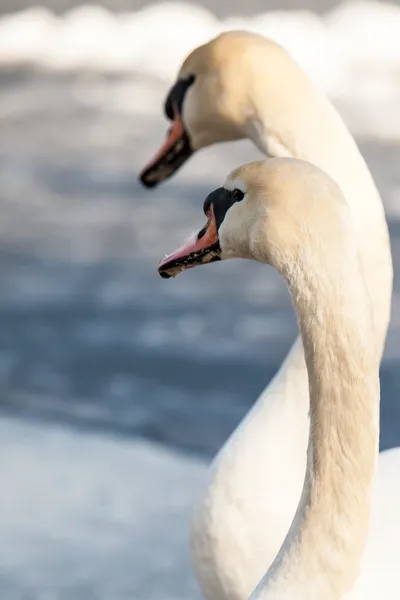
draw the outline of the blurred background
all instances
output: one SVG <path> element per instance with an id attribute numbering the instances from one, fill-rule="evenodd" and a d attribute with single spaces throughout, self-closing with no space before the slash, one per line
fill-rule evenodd
<path id="1" fill-rule="evenodd" d="M 185 53 L 225 29 L 242 27 L 271 36 L 286 46 L 335 103 L 360 145 L 383 196 L 390 227 L 395 273 L 392 319 L 382 366 L 382 449 L 400 444 L 400 316 L 398 275 L 400 265 L 400 5 L 379 2 L 319 0 L 200 0 L 195 3 L 151 3 L 144 0 L 106 0 L 85 6 L 77 0 L 45 0 L 39 8 L 28 0 L 0 0 L 0 595 L 4 600 L 181 599 L 200 598 L 191 570 L 188 547 L 188 525 L 191 508 L 209 462 L 280 365 L 297 332 L 289 295 L 276 274 L 258 265 L 239 261 L 196 269 L 172 282 L 161 281 L 156 268 L 158 260 L 202 224 L 201 202 L 234 166 L 260 155 L 248 142 L 215 147 L 198 154 L 171 180 L 151 193 L 138 183 L 137 174 L 159 146 L 167 127 L 160 106 Z"/>

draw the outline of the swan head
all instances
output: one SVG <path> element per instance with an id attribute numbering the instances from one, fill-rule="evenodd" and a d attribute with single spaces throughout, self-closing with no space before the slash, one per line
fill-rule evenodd
<path id="1" fill-rule="evenodd" d="M 339 187 L 328 175 L 312 164 L 299 160 L 284 158 L 275 158 L 251 163 L 236 168 L 227 178 L 223 186 L 210 193 L 205 200 L 203 208 L 207 221 L 204 227 L 175 252 L 165 257 L 159 265 L 158 270 L 163 279 L 173 277 L 183 271 L 202 264 L 233 258 L 251 259 L 272 265 L 286 277 L 291 278 L 290 270 L 294 269 L 300 255 L 304 258 L 305 252 L 316 263 L 321 260 L 321 254 L 335 264 L 339 255 L 343 257 L 343 246 L 348 246 L 348 240 L 354 238 L 354 231 L 349 236 L 343 235 L 351 226 L 350 212 Z M 349 246 L 349 256 L 355 254 Z"/>
<path id="2" fill-rule="evenodd" d="M 140 178 L 145 187 L 154 187 L 175 173 L 195 151 L 219 142 L 226 142 L 251 137 L 258 138 L 254 129 L 265 125 L 271 128 L 271 139 L 280 144 L 291 131 L 287 121 L 292 111 L 302 110 L 299 98 L 306 78 L 297 65 L 279 45 L 259 35 L 238 31 L 224 33 L 193 51 L 182 64 L 175 83 L 169 91 L 165 100 L 164 111 L 171 124 L 166 140 L 156 155 L 141 173 Z M 263 148 L 270 155 L 277 155 L 275 148 Z M 269 137 L 264 131 L 263 140 Z M 259 116 L 262 111 L 262 126 Z"/>

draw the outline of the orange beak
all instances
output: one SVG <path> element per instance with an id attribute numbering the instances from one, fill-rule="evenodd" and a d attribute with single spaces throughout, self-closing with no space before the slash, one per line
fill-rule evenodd
<path id="1" fill-rule="evenodd" d="M 166 278 L 174 277 L 183 271 L 200 265 L 219 260 L 221 251 L 219 241 L 216 221 L 213 207 L 211 204 L 207 216 L 208 218 L 206 226 L 197 234 L 193 236 L 182 246 L 177 250 L 163 259 L 158 266 L 158 270 L 161 277 Z"/>
<path id="2" fill-rule="evenodd" d="M 140 179 L 146 187 L 153 187 L 170 177 L 189 157 L 193 151 L 190 145 L 190 142 L 177 107 L 175 104 L 173 110 L 174 117 L 171 128 L 169 130 L 165 141 L 152 160 L 149 162 L 140 175 Z"/>

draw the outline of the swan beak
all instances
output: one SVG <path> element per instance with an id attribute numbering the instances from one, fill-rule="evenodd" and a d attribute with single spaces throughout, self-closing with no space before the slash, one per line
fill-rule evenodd
<path id="1" fill-rule="evenodd" d="M 213 206 L 210 205 L 207 215 L 208 220 L 206 225 L 199 233 L 195 234 L 182 246 L 177 250 L 163 259 L 158 266 L 158 271 L 161 277 L 166 279 L 174 277 L 183 271 L 200 265 L 221 260 L 221 250 L 219 242 L 217 227 Z"/>
<path id="2" fill-rule="evenodd" d="M 162 182 L 175 173 L 186 160 L 190 157 L 193 152 L 189 138 L 184 128 L 182 119 L 176 106 L 173 107 L 174 117 L 171 128 L 169 130 L 165 141 L 155 156 L 148 164 L 140 174 L 140 180 L 145 187 L 151 188 Z"/>

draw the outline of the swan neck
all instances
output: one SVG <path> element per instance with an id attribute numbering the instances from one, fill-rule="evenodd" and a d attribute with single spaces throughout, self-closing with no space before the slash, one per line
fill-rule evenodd
<path id="1" fill-rule="evenodd" d="M 301 499 L 291 527 L 275 560 L 264 578 L 255 591 L 253 600 L 340 600 L 349 591 L 356 580 L 366 538 L 370 511 L 370 503 L 378 453 L 379 422 L 379 361 L 376 349 L 370 305 L 360 270 L 350 274 L 338 273 L 336 282 L 327 279 L 320 273 L 310 274 L 310 265 L 298 265 L 296 278 L 287 277 L 303 341 L 310 389 L 310 432 L 307 456 L 307 469 Z"/>
<path id="2" fill-rule="evenodd" d="M 290 109 L 280 110 L 272 117 L 266 111 L 267 100 L 259 94 L 248 110 L 244 132 L 262 152 L 270 156 L 296 158 L 310 162 L 322 169 L 338 183 L 349 205 L 354 224 L 367 286 L 372 302 L 378 351 L 382 356 L 390 315 L 393 272 L 388 231 L 382 203 L 377 189 L 367 166 L 356 144 L 336 110 L 324 96 L 309 88 Z"/>

